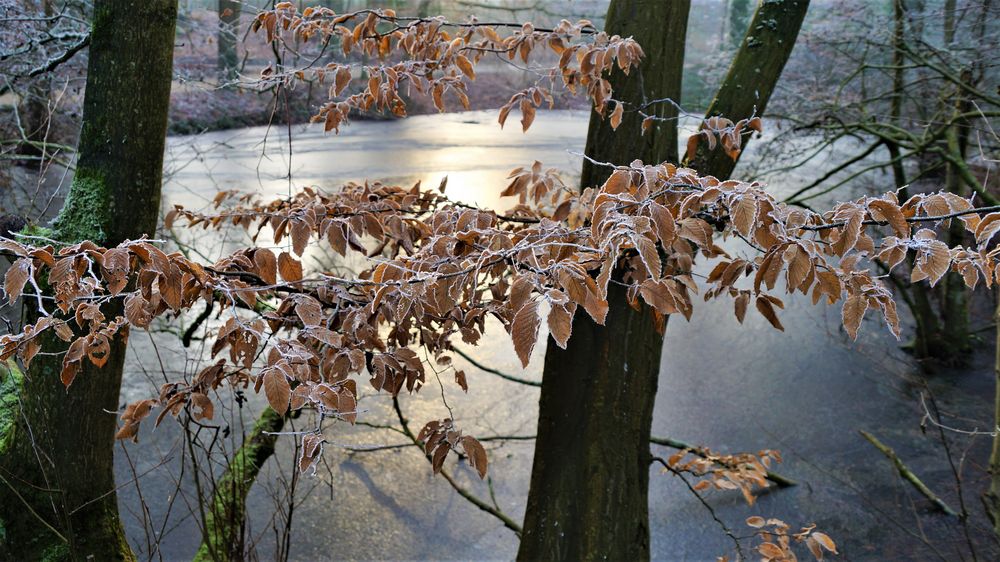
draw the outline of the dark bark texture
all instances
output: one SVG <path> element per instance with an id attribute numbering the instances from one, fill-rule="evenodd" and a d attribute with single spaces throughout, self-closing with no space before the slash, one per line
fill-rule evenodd
<path id="1" fill-rule="evenodd" d="M 61 355 L 39 355 L 32 363 L 29 370 L 19 381 L 11 374 L 1 401 L 12 421 L 0 437 L 0 559 L 133 560 L 133 555 L 125 539 L 118 514 L 113 471 L 114 437 L 125 352 L 124 338 L 114 340 L 108 362 L 101 369 L 87 363 L 67 390 L 60 384 Z M 106 246 L 155 233 L 158 218 L 177 5 L 172 0 L 96 0 L 95 5 L 78 165 L 70 191 L 51 236 L 68 243 L 89 239 Z M 43 342 L 44 352 L 65 350 L 66 344 L 52 337 Z M 29 323 L 37 314 L 31 306 L 26 306 Z M 103 312 L 110 318 L 121 312 L 111 307 Z"/>
<path id="2" fill-rule="evenodd" d="M 649 441 L 663 338 L 655 329 L 652 311 L 643 304 L 638 311 L 628 305 L 622 287 L 611 283 L 608 294 L 609 312 L 604 326 L 599 326 L 582 310 L 575 316 L 572 335 L 564 351 L 550 339 L 546 352 L 539 409 L 539 422 L 529 495 L 518 560 L 644 560 L 650 557 L 648 511 Z M 634 37 L 647 53 L 639 72 L 628 76 L 616 70 L 611 77 L 616 99 L 629 103 L 619 129 L 613 132 L 607 120 L 592 112 L 585 154 L 598 161 L 626 164 L 637 158 L 649 163 L 677 160 L 676 120 L 665 121 L 642 137 L 636 107 L 650 100 L 665 98 L 679 101 L 689 1 L 612 0 L 606 20 L 608 33 Z M 608 177 L 610 169 L 584 162 L 582 186 L 600 185 Z M 665 117 L 677 117 L 676 107 L 669 103 L 660 103 L 645 111 Z"/>

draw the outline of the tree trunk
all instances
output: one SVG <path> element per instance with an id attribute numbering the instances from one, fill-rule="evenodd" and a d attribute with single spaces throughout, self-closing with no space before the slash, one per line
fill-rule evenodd
<path id="1" fill-rule="evenodd" d="M 44 74 L 31 79 L 26 94 L 23 100 L 22 118 L 26 141 L 18 150 L 19 154 L 27 156 L 41 156 L 47 152 L 43 150 L 49 126 L 49 103 L 51 91 L 51 76 Z M 42 13 L 45 17 L 52 17 L 55 12 L 52 0 L 42 0 L 40 6 Z"/>
<path id="2" fill-rule="evenodd" d="M 612 283 L 608 293 L 609 311 L 605 326 L 599 326 L 581 311 L 573 321 L 573 333 L 565 351 L 550 341 L 546 351 L 539 409 L 539 420 L 530 489 L 518 560 L 642 560 L 650 557 L 648 513 L 649 442 L 663 337 L 655 331 L 652 312 L 643 304 L 637 312 L 627 304 L 623 288 Z M 630 104 L 617 131 L 612 131 L 608 122 L 592 112 L 586 150 L 588 156 L 599 161 L 626 164 L 637 158 L 646 162 L 677 161 L 676 106 L 661 102 L 645 111 L 666 118 L 655 130 L 641 136 L 641 117 L 634 110 L 646 100 L 680 97 L 689 1 L 612 0 L 606 19 L 607 33 L 634 37 L 647 53 L 638 73 L 627 77 L 617 69 L 610 78 L 616 98 Z M 600 185 L 611 171 L 584 161 L 582 186 Z"/>
<path id="3" fill-rule="evenodd" d="M 990 487 L 983 498 L 987 513 L 992 523 L 995 535 L 1000 539 L 1000 287 L 997 292 L 998 304 L 994 318 L 997 325 L 996 331 L 995 360 L 994 372 L 995 380 L 995 392 L 994 403 L 995 415 L 994 420 L 992 452 L 989 461 L 988 470 L 991 477 Z"/>
<path id="4" fill-rule="evenodd" d="M 0 415 L 11 420 L 0 440 L 0 519 L 4 533 L 0 534 L 0 557 L 66 559 L 133 560 L 120 523 L 113 474 L 114 433 L 125 352 L 124 338 L 114 340 L 108 363 L 100 370 L 87 362 L 68 390 L 60 384 L 61 355 L 37 355 L 25 377 L 9 376 L 1 402 L 11 407 Z M 155 233 L 158 218 L 177 5 L 175 0 L 97 0 L 95 4 L 82 129 L 75 178 L 51 236 L 68 243 L 88 239 L 105 246 Z M 65 350 L 66 345 L 51 337 L 42 343 L 45 352 Z M 121 311 L 110 308 L 104 312 L 108 317 Z"/>
<path id="5" fill-rule="evenodd" d="M 238 0 L 218 0 L 217 8 L 219 19 L 219 24 L 217 36 L 218 50 L 218 57 L 217 64 L 220 83 L 226 84 L 238 79 L 238 69 L 239 65 L 237 48 L 242 2 Z"/>
<path id="6" fill-rule="evenodd" d="M 524 527 L 518 560 L 612 559 L 637 560 L 649 559 L 648 504 L 649 439 L 662 345 L 645 305 L 638 312 L 627 305 L 621 286 L 609 286 L 609 313 L 605 327 L 597 326 L 583 313 L 574 318 L 573 333 L 565 351 L 549 341 L 544 368 L 535 454 Z M 616 98 L 632 103 L 665 97 L 678 98 L 688 2 L 648 2 L 612 0 L 607 19 L 608 32 L 634 36 L 647 53 L 640 79 L 611 76 Z M 795 41 L 808 4 L 806 0 L 790 0 L 777 9 L 769 3 L 760 5 L 750 29 L 763 28 L 756 40 L 748 36 L 712 106 L 731 109 L 738 117 L 751 114 L 754 104 L 763 110 Z M 653 137 L 640 137 L 641 118 L 627 111 L 615 137 L 606 122 L 592 114 L 586 154 L 597 161 L 627 164 L 637 157 L 647 162 L 676 159 L 677 131 L 673 121 L 662 122 Z M 585 161 L 582 179 L 583 186 L 599 185 L 610 171 Z M 705 169 L 720 178 L 729 177 L 735 162 L 712 159 Z M 742 91 L 758 92 L 760 96 L 749 104 L 740 103 Z M 761 21 L 780 20 L 780 37 Z M 653 75 L 660 92 L 643 94 L 642 83 L 650 90 Z M 663 118 L 675 109 L 662 103 Z M 746 64 L 749 72 L 737 67 Z"/>
<path id="7" fill-rule="evenodd" d="M 706 113 L 707 117 L 722 116 L 735 122 L 754 115 L 761 116 L 794 46 L 809 4 L 809 0 L 788 0 L 780 2 L 766 1 L 760 3 L 747 30 L 741 46 L 729 68 L 725 79 Z M 720 146 L 710 151 L 707 142 L 700 142 L 695 157 L 685 164 L 704 174 L 713 175 L 719 178 L 729 178 L 736 163 Z M 749 141 L 749 134 L 743 138 L 744 144 Z"/>

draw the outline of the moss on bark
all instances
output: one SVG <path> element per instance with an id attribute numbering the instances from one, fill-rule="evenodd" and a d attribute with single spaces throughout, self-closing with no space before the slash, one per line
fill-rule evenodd
<path id="1" fill-rule="evenodd" d="M 107 239 L 106 225 L 111 224 L 110 216 L 111 212 L 108 202 L 112 196 L 101 173 L 85 169 L 78 169 L 73 179 L 69 194 L 53 226 L 52 233 L 53 237 L 60 241 L 73 242 L 85 240 L 102 241 Z"/>

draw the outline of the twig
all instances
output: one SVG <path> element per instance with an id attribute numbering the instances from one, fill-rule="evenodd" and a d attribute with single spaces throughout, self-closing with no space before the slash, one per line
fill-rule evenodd
<path id="1" fill-rule="evenodd" d="M 739 540 L 731 530 L 717 515 L 714 509 L 698 492 L 682 473 L 668 464 L 663 458 L 653 456 L 652 461 L 660 463 L 665 469 L 681 479 L 690 491 L 709 512 L 712 517 L 725 533 L 733 542 L 737 551 L 738 560 L 742 561 L 746 559 L 741 546 Z"/>
<path id="2" fill-rule="evenodd" d="M 892 461 L 896 469 L 901 476 L 908 481 L 923 495 L 929 500 L 939 509 L 949 515 L 958 517 L 958 514 L 952 509 L 940 498 L 936 495 L 907 467 L 892 449 L 881 442 L 873 435 L 863 430 L 859 430 L 859 433 L 881 452 Z"/>
<path id="3" fill-rule="evenodd" d="M 650 443 L 679 450 L 688 450 L 693 454 L 702 458 L 707 458 L 707 456 L 701 448 L 684 442 L 679 440 L 668 438 L 651 436 Z M 767 479 L 780 488 L 796 486 L 798 482 L 768 470 L 766 474 Z"/>
<path id="4" fill-rule="evenodd" d="M 457 493 L 477 507 L 499 519 L 504 525 L 515 533 L 520 538 L 522 534 L 522 527 L 501 511 L 481 500 L 469 492 L 455 481 L 446 470 L 442 468 L 439 472 Z M 413 445 L 423 450 L 423 448 L 420 442 L 409 428 L 408 423 L 402 413 L 399 404 L 398 400 L 395 396 L 393 399 L 393 406 L 403 430 L 404 434 L 412 441 Z M 431 461 L 430 455 L 425 454 L 426 458 Z"/>
<path id="5" fill-rule="evenodd" d="M 464 352 L 457 348 L 452 348 L 453 351 L 474 366 L 481 370 L 500 377 L 506 380 L 530 386 L 541 387 L 541 383 L 540 382 L 524 379 L 507 374 L 495 369 L 486 366 L 480 363 Z"/>

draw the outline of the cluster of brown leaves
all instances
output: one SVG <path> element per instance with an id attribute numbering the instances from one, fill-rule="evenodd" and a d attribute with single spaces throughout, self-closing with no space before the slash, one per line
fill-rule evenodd
<path id="1" fill-rule="evenodd" d="M 735 123 L 729 119 L 719 116 L 715 116 L 704 120 L 699 131 L 688 138 L 685 160 L 690 162 L 694 157 L 700 142 L 707 142 L 709 151 L 714 151 L 719 144 L 728 156 L 734 160 L 738 158 L 741 152 L 743 135 L 748 134 L 752 131 L 762 132 L 762 121 L 759 117 L 745 118 Z M 643 121 L 643 134 L 652 123 L 651 117 Z"/>
<path id="2" fill-rule="evenodd" d="M 352 110 L 388 112 L 397 116 L 406 116 L 405 95 L 415 93 L 430 95 L 438 110 L 445 110 L 445 95 L 451 93 L 468 110 L 467 80 L 476 80 L 475 66 L 486 56 L 501 57 L 511 61 L 517 58 L 526 65 L 539 48 L 559 57 L 556 66 L 547 70 L 549 87 L 535 85 L 515 94 L 500 111 L 501 126 L 511 109 L 518 106 L 522 114 L 522 128 L 527 131 L 533 120 L 536 109 L 546 102 L 552 104 L 551 88 L 558 84 L 572 92 L 583 90 L 593 101 L 596 110 L 603 114 L 612 94 L 610 84 L 602 75 L 616 65 L 626 72 L 642 58 L 643 52 L 635 41 L 597 31 L 589 21 L 584 20 L 574 23 L 564 20 L 551 29 L 537 29 L 529 23 L 518 26 L 480 24 L 473 18 L 464 23 L 451 23 L 442 18 L 410 18 L 397 16 L 393 10 L 362 10 L 340 14 L 327 7 L 311 7 L 300 11 L 292 2 L 280 2 L 273 9 L 260 12 L 253 22 L 252 30 L 266 32 L 267 41 L 282 44 L 289 39 L 307 42 L 314 38 L 326 45 L 333 39 L 338 40 L 345 57 L 357 52 L 380 61 L 363 68 L 368 80 L 359 91 L 343 98 L 354 76 L 351 64 L 331 63 L 319 68 L 309 67 L 277 72 L 269 66 L 262 74 L 263 85 L 289 84 L 310 74 L 322 82 L 332 78 L 327 100 L 312 120 L 324 123 L 326 131 L 338 131 Z"/>
<path id="3" fill-rule="evenodd" d="M 703 479 L 697 482 L 692 488 L 697 492 L 713 489 L 720 490 L 740 490 L 747 503 L 752 506 L 755 502 L 754 489 L 769 487 L 767 478 L 772 462 L 781 462 L 780 452 L 773 450 L 762 450 L 756 453 L 742 453 L 727 455 L 716 453 L 706 448 L 700 448 L 696 451 L 686 450 L 679 451 L 667 459 L 667 466 L 675 473 L 684 472 Z"/>
<path id="4" fill-rule="evenodd" d="M 177 252 L 168 254 L 146 239 L 105 248 L 86 242 L 58 249 L 3 241 L 3 249 L 16 258 L 4 282 L 8 298 L 17 298 L 30 283 L 37 292 L 39 274 L 46 273 L 58 309 L 21 333 L 3 336 L 1 360 L 16 354 L 27 364 L 39 349 L 37 337 L 49 328 L 71 343 L 64 358 L 63 383 L 70 385 L 84 359 L 100 366 L 106 359 L 109 339 L 129 328 L 148 328 L 155 317 L 178 314 L 202 301 L 220 302 L 229 317 L 216 333 L 213 355 L 228 350 L 228 359 L 203 370 L 192 384 L 167 384 L 156 403 L 173 414 L 192 408 L 204 418 L 212 415 L 208 392 L 224 382 L 262 389 L 272 407 L 280 413 L 306 407 L 353 423 L 357 415 L 356 377 L 366 377 L 374 389 L 395 395 L 418 390 L 424 383 L 424 364 L 412 347 L 422 348 L 430 360 L 451 369 L 451 337 L 475 345 L 482 336 L 487 315 L 497 318 L 510 334 L 518 357 L 525 366 L 538 339 L 543 314 L 556 345 L 564 346 L 571 335 L 573 318 L 581 307 L 595 322 L 604 323 L 609 282 L 626 283 L 629 302 L 653 307 L 660 323 L 667 314 L 692 315 L 694 294 L 705 288 L 705 298 L 732 297 L 738 320 L 743 321 L 751 299 L 758 312 L 780 330 L 777 312 L 784 303 L 771 293 L 783 277 L 785 292 L 811 294 L 814 302 L 843 300 L 843 325 L 854 338 L 867 309 L 879 310 L 895 334 L 900 332 L 891 293 L 871 269 L 878 260 L 891 270 L 914 252 L 913 279 L 935 283 L 950 269 L 961 272 L 971 287 L 982 277 L 989 286 L 1000 273 L 996 250 L 989 250 L 990 239 L 1000 228 L 1000 213 L 981 214 L 965 199 L 946 193 L 918 195 L 900 204 L 892 194 L 842 203 L 826 214 L 786 207 L 755 183 L 719 180 L 667 164 L 656 166 L 637 163 L 615 169 L 604 185 L 564 199 L 559 219 L 525 204 L 516 219 L 451 203 L 439 192 L 377 184 L 351 184 L 332 194 L 309 188 L 293 197 L 263 204 L 243 197 L 240 205 L 210 217 L 176 208 L 167 220 L 219 228 L 230 223 L 254 232 L 254 240 L 268 227 L 275 245 L 290 237 L 290 252 L 251 246 L 211 264 L 196 263 Z M 354 253 L 373 262 L 359 277 L 346 279 L 318 271 L 307 277 L 298 256 L 322 238 L 339 254 Z M 514 172 L 507 194 L 520 197 L 552 189 L 548 175 L 537 165 Z M 948 248 L 928 226 L 943 225 L 957 219 L 976 235 L 978 248 Z M 731 256 L 714 242 L 715 229 L 744 240 L 755 256 Z M 148 404 L 129 409 L 121 437 L 134 437 Z M 719 486 L 757 480 L 760 470 L 720 472 Z M 718 262 L 701 284 L 691 272 L 698 254 Z M 120 298 L 125 315 L 106 319 L 100 305 Z M 743 458 L 732 467 L 753 466 Z"/>
<path id="5" fill-rule="evenodd" d="M 833 554 L 838 554 L 835 542 L 826 534 L 815 530 L 816 526 L 812 525 L 801 528 L 798 532 L 790 533 L 790 526 L 782 520 L 772 518 L 768 519 L 758 516 L 751 516 L 746 521 L 747 525 L 758 530 L 756 534 L 762 541 L 755 548 L 765 562 L 793 562 L 798 559 L 791 545 L 805 543 L 809 551 L 817 561 L 824 560 L 824 550 Z M 726 562 L 729 558 L 721 557 L 719 562 Z"/>
<path id="6" fill-rule="evenodd" d="M 168 218 L 218 228 L 231 224 L 254 231 L 255 240 L 267 226 L 276 245 L 290 237 L 290 252 L 260 246 L 243 249 L 212 264 L 202 264 L 139 239 L 108 249 L 86 242 L 58 249 L 3 241 L 3 248 L 16 259 L 4 282 L 8 298 L 15 298 L 47 273 L 57 309 L 21 333 L 2 336 L 0 360 L 16 354 L 27 363 L 38 350 L 38 335 L 50 329 L 72 343 L 64 358 L 63 383 L 70 385 L 84 359 L 100 366 L 106 359 L 109 339 L 130 327 L 144 329 L 157 317 L 179 314 L 205 300 L 220 303 L 228 317 L 216 334 L 212 353 L 228 352 L 228 359 L 203 370 L 194 382 L 166 384 L 156 404 L 175 414 L 195 407 L 196 415 L 211 417 L 209 391 L 224 383 L 262 388 L 272 408 L 281 413 L 306 407 L 352 423 L 357 415 L 357 376 L 391 395 L 418 390 L 424 383 L 424 364 L 413 348 L 421 348 L 436 363 L 452 369 L 449 352 L 453 335 L 474 346 L 483 335 L 487 315 L 498 319 L 510 334 L 518 357 L 526 366 L 544 319 L 556 344 L 564 347 L 571 336 L 573 316 L 582 308 L 595 322 L 604 323 L 609 282 L 625 283 L 630 303 L 653 306 L 660 325 L 667 314 L 692 315 L 694 295 L 705 288 L 705 299 L 732 297 L 738 320 L 743 321 L 751 300 L 759 313 L 780 330 L 777 312 L 784 303 L 771 293 L 783 277 L 785 292 L 811 294 L 813 301 L 843 302 L 843 322 L 854 338 L 867 309 L 879 310 L 895 334 L 900 332 L 891 293 L 872 269 L 876 260 L 891 270 L 911 251 L 915 258 L 912 279 L 936 283 L 949 269 L 961 272 L 971 287 L 982 277 L 989 286 L 1000 274 L 997 252 L 988 245 L 1000 226 L 1000 213 L 980 213 L 966 200 L 947 193 L 919 195 L 899 204 L 893 194 L 842 203 L 823 215 L 780 204 L 758 184 L 702 177 L 687 168 L 637 163 L 616 169 L 602 186 L 563 198 L 559 219 L 525 204 L 517 218 L 451 203 L 440 192 L 375 184 L 351 184 L 332 194 L 309 188 L 292 197 L 262 204 L 244 197 L 238 206 L 213 216 L 175 209 Z M 322 271 L 307 275 L 299 258 L 308 246 L 324 239 L 335 251 L 371 260 L 370 268 L 349 280 Z M 979 241 L 976 248 L 948 248 L 930 227 L 951 221 L 960 219 Z M 507 193 L 518 196 L 552 189 L 540 165 L 515 172 Z M 754 256 L 731 256 L 713 241 L 716 230 L 743 239 Z M 717 262 L 707 279 L 699 283 L 691 272 L 698 254 Z M 121 437 L 133 437 L 147 407 L 130 409 Z M 100 305 L 120 298 L 125 315 L 106 319 Z M 722 475 L 720 483 L 753 480 L 760 470 Z M 464 388 L 468 382 L 456 372 L 456 380 Z"/>
<path id="7" fill-rule="evenodd" d="M 481 478 L 485 478 L 488 466 L 488 461 L 485 449 L 479 441 L 469 436 L 463 436 L 461 432 L 456 429 L 451 419 L 429 421 L 417 436 L 417 440 L 423 443 L 424 452 L 432 461 L 432 470 L 436 473 L 441 470 L 444 460 L 449 451 L 456 449 L 461 446 L 470 464 L 477 472 Z"/>

